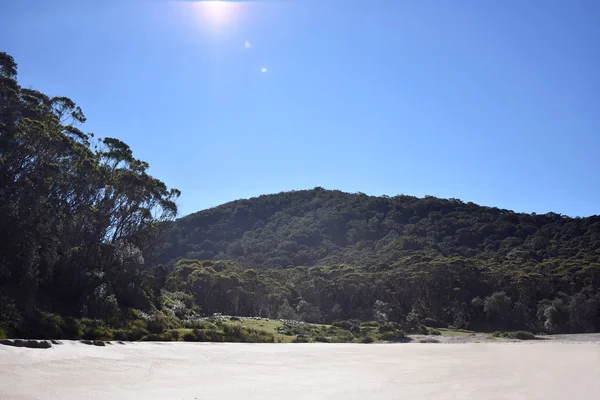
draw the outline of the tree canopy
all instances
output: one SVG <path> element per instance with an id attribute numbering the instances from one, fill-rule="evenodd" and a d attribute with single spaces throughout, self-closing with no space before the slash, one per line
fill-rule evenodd
<path id="1" fill-rule="evenodd" d="M 600 216 L 573 218 L 553 213 L 529 214 L 429 196 L 418 198 L 404 195 L 379 197 L 319 188 L 288 192 L 235 201 L 175 220 L 179 192 L 149 174 L 149 163 L 135 158 L 129 145 L 112 137 L 98 138 L 81 130 L 86 119 L 82 110 L 68 97 L 54 97 L 18 85 L 16 61 L 5 53 L 0 53 L 0 300 L 0 335 L 13 334 L 79 337 L 141 338 L 196 324 L 199 313 L 219 313 L 321 322 L 337 322 L 339 326 L 358 327 L 356 320 L 373 320 L 412 332 L 423 328 L 423 324 L 485 330 L 524 329 L 549 332 L 579 332 L 600 331 Z M 110 324 L 116 331 L 102 331 L 103 324 Z"/>
<path id="2" fill-rule="evenodd" d="M 17 65 L 12 57 L 0 52 L 0 199 L 0 323 L 21 318 L 35 318 L 36 313 L 44 310 L 72 316 L 106 318 L 117 317 L 125 307 L 150 308 L 154 295 L 152 271 L 147 268 L 148 260 L 165 222 L 172 220 L 177 212 L 175 200 L 180 193 L 148 174 L 148 163 L 135 158 L 128 145 L 115 138 L 98 139 L 82 131 L 82 126 L 86 119 L 81 109 L 67 97 L 52 97 L 38 91 L 21 87 L 17 80 Z"/>
<path id="3" fill-rule="evenodd" d="M 536 329 L 554 332 L 600 330 L 600 217 L 572 218 L 552 213 L 541 215 L 521 213 L 463 202 L 457 199 L 419 198 L 409 196 L 377 197 L 316 188 L 312 190 L 287 192 L 232 202 L 178 219 L 160 248 L 160 261 L 174 271 L 169 281 L 170 289 L 196 293 L 198 302 L 206 311 L 260 313 L 273 317 L 278 307 L 293 307 L 313 321 L 330 321 L 336 318 L 372 319 L 374 304 L 384 304 L 389 318 L 404 321 L 410 314 L 433 318 L 446 324 L 477 329 Z M 221 269 L 205 265 L 202 260 L 213 260 Z"/>

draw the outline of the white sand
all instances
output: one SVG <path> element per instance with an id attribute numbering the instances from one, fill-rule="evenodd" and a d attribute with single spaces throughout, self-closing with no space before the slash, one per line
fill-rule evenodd
<path id="1" fill-rule="evenodd" d="M 397 344 L 358 345 L 354 344 L 263 344 L 137 343 L 99 347 L 70 342 L 45 350 L 0 346 L 0 399 L 257 399 L 274 398 L 283 400 L 298 399 L 524 399 L 569 399 L 597 399 L 600 394 L 600 343 L 551 343 Z"/>

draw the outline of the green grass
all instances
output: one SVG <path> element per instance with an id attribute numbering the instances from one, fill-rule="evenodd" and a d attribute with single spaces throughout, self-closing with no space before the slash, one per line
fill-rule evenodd
<path id="1" fill-rule="evenodd" d="M 498 331 L 497 331 L 492 334 L 492 337 L 497 338 L 502 338 L 522 340 L 536 340 L 538 339 L 533 333 L 525 331 L 506 332 Z"/>
<path id="2" fill-rule="evenodd" d="M 224 322 L 231 325 L 244 327 L 273 334 L 276 343 L 291 343 L 295 338 L 296 340 L 296 335 L 286 335 L 278 332 L 279 330 L 284 328 L 284 324 L 279 320 L 272 320 L 260 319 L 262 320 L 253 319 L 247 318 L 249 319 L 235 320 L 231 320 Z"/>
<path id="3" fill-rule="evenodd" d="M 315 342 L 317 337 L 322 342 L 324 338 L 329 342 L 335 343 L 355 341 L 355 336 L 351 333 L 341 328 L 325 324 L 319 324 L 301 323 L 289 325 L 284 324 L 281 320 L 247 318 L 239 320 L 225 320 L 224 324 L 236 325 L 269 333 L 274 335 L 275 343 L 291 343 L 297 341 L 298 335 L 308 337 L 310 342 Z M 365 335 L 369 332 L 372 328 L 369 327 L 365 329 Z"/>
<path id="4" fill-rule="evenodd" d="M 437 330 L 441 333 L 442 336 L 457 337 L 467 337 L 472 335 L 476 333 L 473 331 L 466 330 L 460 329 L 438 328 Z"/>

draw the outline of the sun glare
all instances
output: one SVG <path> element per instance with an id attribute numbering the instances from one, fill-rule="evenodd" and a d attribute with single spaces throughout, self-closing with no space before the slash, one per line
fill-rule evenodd
<path id="1" fill-rule="evenodd" d="M 193 4 L 201 17 L 203 23 L 208 24 L 214 27 L 222 27 L 236 22 L 239 13 L 241 9 L 241 5 L 239 2 L 229 1 L 200 1 Z"/>

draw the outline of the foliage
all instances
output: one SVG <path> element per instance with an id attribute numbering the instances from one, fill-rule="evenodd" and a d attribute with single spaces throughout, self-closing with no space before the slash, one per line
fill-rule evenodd
<path id="1" fill-rule="evenodd" d="M 492 337 L 503 338 L 522 340 L 536 340 L 537 338 L 533 333 L 526 331 L 524 331 L 506 332 L 497 331 L 493 333 Z"/>
<path id="2" fill-rule="evenodd" d="M 309 338 L 299 335 L 293 340 L 292 344 L 293 343 L 308 343 L 310 342 Z"/>
<path id="3" fill-rule="evenodd" d="M 0 285 L 0 331 L 5 336 L 79 338 L 90 340 L 119 340 L 162 339 L 165 333 L 176 330 L 184 340 L 283 341 L 295 336 L 344 341 L 399 331 L 427 334 L 427 327 L 451 326 L 481 330 L 527 330 L 553 332 L 600 332 L 600 216 L 572 218 L 553 213 L 526 214 L 449 199 L 405 196 L 377 197 L 318 188 L 238 200 L 176 220 L 178 191 L 149 175 L 149 163 L 135 158 L 129 146 L 116 138 L 98 138 L 81 130 L 87 118 L 72 100 L 21 87 L 17 80 L 17 65 L 9 55 L 0 52 Z M 202 313 L 280 318 L 282 332 L 268 332 L 271 336 L 220 320 L 198 321 Z M 333 326 L 291 323 L 296 319 L 314 323 L 342 321 Z M 374 321 L 379 325 L 361 325 L 360 321 Z"/>
<path id="4" fill-rule="evenodd" d="M 150 266 L 155 246 L 168 222 L 177 215 L 175 200 L 179 194 L 148 174 L 149 164 L 135 158 L 128 145 L 115 138 L 98 139 L 80 130 L 86 119 L 81 109 L 67 97 L 52 97 L 35 90 L 21 87 L 17 80 L 17 65 L 9 55 L 0 52 L 0 199 L 0 326 L 23 329 L 22 334 L 28 336 L 35 331 L 51 337 L 77 336 L 77 331 L 65 332 L 62 320 L 49 318 L 47 313 L 80 318 L 99 318 L 117 325 L 128 307 L 152 310 L 160 289 Z M 84 336 L 103 336 L 104 332 L 85 330 Z"/>
<path id="5" fill-rule="evenodd" d="M 381 334 L 380 337 L 381 340 L 395 342 L 401 342 L 410 341 L 410 340 L 403 331 L 399 330 L 390 330 L 392 331 L 387 331 Z"/>
<path id="6" fill-rule="evenodd" d="M 179 219 L 172 226 L 160 249 L 159 260 L 171 271 L 166 285 L 168 290 L 193 294 L 195 302 L 207 313 L 219 312 L 235 315 L 252 315 L 326 323 L 339 320 L 370 320 L 398 322 L 407 333 L 423 331 L 422 324 L 439 328 L 449 326 L 486 331 L 501 330 L 534 330 L 552 332 L 600 331 L 600 217 L 572 218 L 552 213 L 541 215 L 520 213 L 463 202 L 457 199 L 419 198 L 409 196 L 377 197 L 317 189 L 287 192 L 232 202 Z"/>

